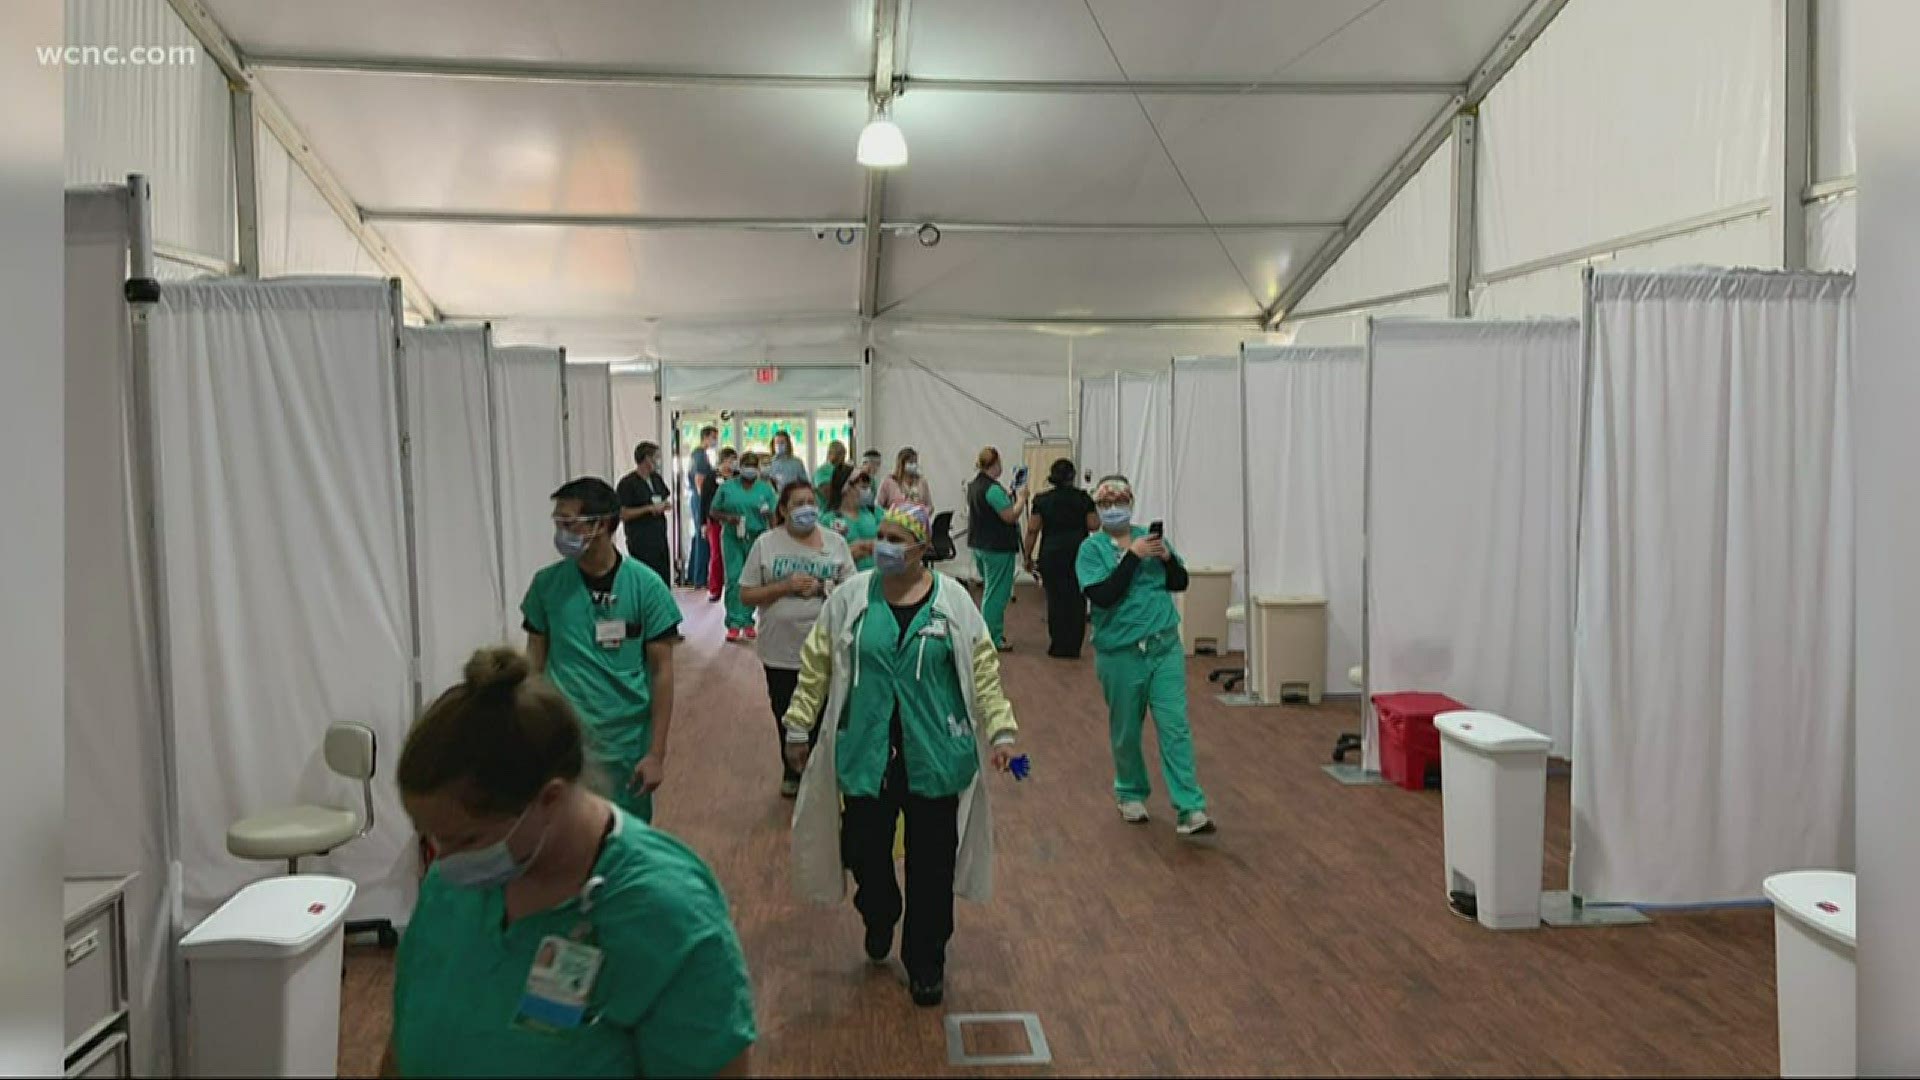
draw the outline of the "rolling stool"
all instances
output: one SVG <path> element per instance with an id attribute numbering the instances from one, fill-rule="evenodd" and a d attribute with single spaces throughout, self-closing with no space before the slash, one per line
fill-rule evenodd
<path id="1" fill-rule="evenodd" d="M 324 760 L 334 773 L 361 782 L 364 813 L 328 806 L 305 804 L 275 808 L 237 821 L 227 830 L 226 845 L 231 854 L 248 860 L 285 861 L 289 875 L 299 875 L 299 860 L 325 854 L 353 840 L 367 836 L 375 825 L 371 782 L 377 769 L 377 742 L 373 728 L 357 722 L 337 722 L 328 726 L 323 745 Z M 398 934 L 389 919 L 349 921 L 345 927 L 347 934 L 375 933 L 382 948 L 390 948 L 398 944 Z"/>
<path id="2" fill-rule="evenodd" d="M 1337 738 L 1331 759 L 1337 764 L 1343 763 L 1346 753 L 1361 751 L 1363 744 L 1362 734 L 1356 733 L 1342 733 Z M 1360 664 L 1349 668 L 1348 677 L 1350 685 L 1356 689 L 1364 689 L 1364 668 Z"/>

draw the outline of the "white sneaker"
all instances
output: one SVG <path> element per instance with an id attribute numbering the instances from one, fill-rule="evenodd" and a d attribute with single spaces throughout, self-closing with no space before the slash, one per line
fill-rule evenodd
<path id="1" fill-rule="evenodd" d="M 1125 822 L 1136 824 L 1148 822 L 1149 818 L 1148 808 L 1143 802 L 1134 800 L 1120 802 L 1118 806 L 1119 812 Z"/>
<path id="2" fill-rule="evenodd" d="M 1204 811 L 1193 811 L 1181 815 L 1176 828 L 1177 835 L 1185 837 L 1215 833 L 1217 826 Z"/>

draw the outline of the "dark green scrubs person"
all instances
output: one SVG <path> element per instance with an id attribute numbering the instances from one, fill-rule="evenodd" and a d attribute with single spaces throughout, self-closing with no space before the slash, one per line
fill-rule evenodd
<path id="1" fill-rule="evenodd" d="M 1107 701 L 1115 776 L 1114 791 L 1122 818 L 1133 823 L 1146 822 L 1151 785 L 1142 754 L 1141 739 L 1145 716 L 1151 711 L 1159 746 L 1162 770 L 1177 816 L 1176 831 L 1184 837 L 1213 832 L 1216 826 L 1206 812 L 1206 799 L 1196 777 L 1192 739 L 1187 716 L 1186 660 L 1179 632 L 1180 618 L 1170 594 L 1187 589 L 1189 573 L 1165 539 L 1132 522 L 1133 492 L 1125 477 L 1109 476 L 1097 485 L 1093 498 L 1102 529 L 1082 542 L 1075 573 L 1091 606 L 1096 675 Z"/>
<path id="2" fill-rule="evenodd" d="M 847 446 L 839 440 L 832 440 L 827 449 L 827 460 L 814 471 L 812 482 L 823 499 L 833 480 L 836 470 L 845 465 L 847 458 Z"/>
<path id="3" fill-rule="evenodd" d="M 590 746 L 571 705 L 514 650 L 495 647 L 475 654 L 462 683 L 442 693 L 409 734 L 398 768 L 400 796 L 416 828 L 436 849 L 399 948 L 395 972 L 392 1035 L 381 1075 L 492 1077 L 746 1076 L 757 1035 L 748 972 L 725 897 L 709 869 L 692 850 L 589 790 Z"/>
<path id="4" fill-rule="evenodd" d="M 723 558 L 726 575 L 725 600 L 727 638 L 729 642 L 755 638 L 755 610 L 740 599 L 739 576 L 754 542 L 770 525 L 777 502 L 777 492 L 773 484 L 761 476 L 759 455 L 751 451 L 740 455 L 738 475 L 720 487 L 708 516 L 718 518 L 721 524 Z"/>
<path id="5" fill-rule="evenodd" d="M 827 487 L 820 492 L 830 510 L 820 518 L 821 525 L 834 531 L 847 541 L 857 569 L 862 571 L 874 569 L 873 549 L 879 533 L 880 515 L 874 504 L 874 482 L 869 474 L 843 465 L 837 468 Z"/>
<path id="6" fill-rule="evenodd" d="M 668 586 L 646 565 L 621 555 L 614 543 L 620 504 L 612 486 L 597 478 L 580 478 L 554 492 L 555 543 L 564 558 L 536 574 L 522 603 L 523 625 L 529 636 L 529 655 L 535 671 L 544 675 L 570 702 L 587 729 L 591 754 L 615 802 L 643 820 L 651 821 L 653 794 L 663 779 L 673 707 L 672 647 L 679 639 L 680 612 Z"/>
<path id="7" fill-rule="evenodd" d="M 1016 495 L 999 484 L 1005 468 L 998 449 L 987 446 L 977 456 L 978 473 L 968 487 L 968 543 L 983 580 L 981 612 L 997 647 L 1003 651 L 1010 649 L 1005 632 L 1005 612 L 1011 597 L 1021 546 L 1019 522 L 1031 489 L 1022 484 Z"/>

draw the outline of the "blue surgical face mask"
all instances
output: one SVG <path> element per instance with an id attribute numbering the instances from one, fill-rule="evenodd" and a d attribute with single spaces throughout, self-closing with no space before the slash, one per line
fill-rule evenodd
<path id="1" fill-rule="evenodd" d="M 875 495 L 870 485 L 859 489 L 859 498 L 860 502 L 863 507 L 873 507 L 875 504 Z"/>
<path id="2" fill-rule="evenodd" d="M 1132 519 L 1132 507 L 1123 505 L 1098 508 L 1099 519 L 1104 529 L 1116 530 L 1130 526 Z"/>
<path id="3" fill-rule="evenodd" d="M 873 552 L 876 566 L 884 575 L 893 575 L 905 572 L 908 568 L 907 553 L 908 545 L 892 541 L 876 540 Z"/>
<path id="4" fill-rule="evenodd" d="M 803 535 L 810 533 L 816 528 L 819 518 L 818 506 L 812 505 L 803 505 L 792 510 L 789 514 L 789 521 L 792 531 L 798 534 Z"/>
<path id="5" fill-rule="evenodd" d="M 577 561 L 585 554 L 591 543 L 590 538 L 582 537 L 563 526 L 556 528 L 554 541 L 556 549 L 561 556 L 571 561 Z"/>
<path id="6" fill-rule="evenodd" d="M 442 878 L 455 887 L 474 889 L 486 889 L 504 886 L 522 875 L 540 853 L 548 835 L 544 829 L 534 852 L 524 860 L 516 859 L 508 848 L 508 841 L 517 831 L 531 809 L 531 803 L 515 820 L 514 824 L 500 840 L 481 848 L 444 855 L 436 863 Z"/>
<path id="7" fill-rule="evenodd" d="M 744 479 L 749 481 L 756 480 L 761 472 L 758 467 L 744 467 L 739 470 L 741 475 Z"/>

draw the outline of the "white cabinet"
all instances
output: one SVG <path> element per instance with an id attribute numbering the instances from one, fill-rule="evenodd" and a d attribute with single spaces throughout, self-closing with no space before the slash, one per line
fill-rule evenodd
<path id="1" fill-rule="evenodd" d="M 66 1076 L 130 1077 L 130 1064 L 126 888 L 132 876 L 68 879 L 64 883 Z"/>

